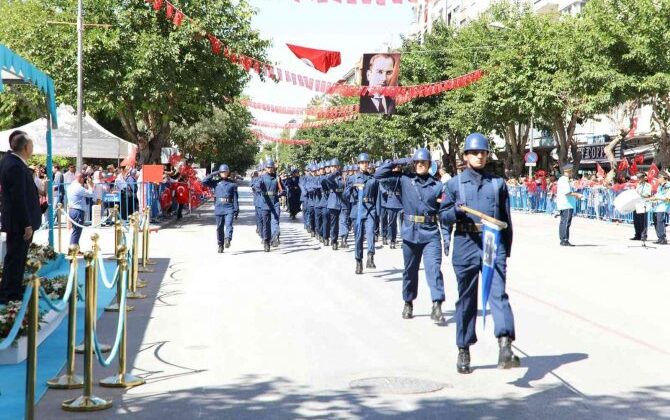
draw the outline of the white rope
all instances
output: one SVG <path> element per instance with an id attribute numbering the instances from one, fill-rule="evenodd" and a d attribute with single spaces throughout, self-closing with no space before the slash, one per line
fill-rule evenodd
<path id="1" fill-rule="evenodd" d="M 115 286 L 118 279 L 119 270 L 119 266 L 117 265 L 113 280 L 109 282 L 106 271 L 103 258 L 101 252 L 98 252 L 98 264 L 97 264 L 101 277 L 102 281 L 106 288 L 111 289 Z"/>
<path id="2" fill-rule="evenodd" d="M 101 226 L 112 216 L 110 215 L 101 220 L 100 224 L 88 226 L 82 225 L 81 225 L 76 222 L 70 217 L 68 213 L 64 213 L 69 221 L 74 225 L 80 228 L 97 228 Z"/>

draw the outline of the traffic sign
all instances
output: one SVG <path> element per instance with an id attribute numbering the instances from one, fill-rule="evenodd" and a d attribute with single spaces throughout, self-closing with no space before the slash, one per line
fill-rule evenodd
<path id="1" fill-rule="evenodd" d="M 526 162 L 525 165 L 527 167 L 534 167 L 538 164 L 535 162 Z"/>
<path id="2" fill-rule="evenodd" d="M 534 152 L 527 152 L 524 157 L 526 163 L 536 163 L 538 160 L 538 154 Z"/>

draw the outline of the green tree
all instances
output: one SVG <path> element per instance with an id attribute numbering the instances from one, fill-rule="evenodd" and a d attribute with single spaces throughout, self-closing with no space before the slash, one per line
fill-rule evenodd
<path id="1" fill-rule="evenodd" d="M 188 126 L 177 126 L 172 133 L 172 139 L 182 152 L 186 153 L 203 163 L 206 168 L 211 163 L 217 164 L 225 163 L 229 165 L 232 171 L 242 172 L 252 165 L 258 148 L 258 142 L 247 126 L 252 119 L 251 114 L 241 105 L 233 103 L 223 109 L 214 109 L 212 115 Z"/>
<path id="2" fill-rule="evenodd" d="M 165 16 L 164 11 L 156 12 L 145 2 L 134 0 L 97 0 L 85 2 L 86 21 L 111 25 L 107 28 L 95 27 L 87 29 L 84 41 L 85 65 L 85 106 L 90 113 L 107 115 L 120 121 L 128 139 L 139 144 L 141 162 L 156 162 L 174 127 L 193 124 L 211 114 L 214 107 L 225 108 L 231 98 L 239 95 L 249 77 L 242 68 L 211 52 L 206 34 L 211 32 L 235 50 L 262 60 L 268 42 L 261 40 L 258 33 L 251 28 L 250 20 L 254 12 L 245 0 L 190 0 L 183 7 L 196 23 L 186 21 L 177 29 Z M 74 104 L 76 96 L 76 33 L 74 25 L 50 25 L 47 21 L 75 22 L 76 18 L 76 0 L 6 0 L 0 4 L 0 41 L 50 74 L 55 80 L 59 102 Z"/>

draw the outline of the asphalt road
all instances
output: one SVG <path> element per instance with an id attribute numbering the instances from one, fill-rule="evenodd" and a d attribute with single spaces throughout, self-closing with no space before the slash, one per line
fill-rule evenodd
<path id="1" fill-rule="evenodd" d="M 376 268 L 355 276 L 353 251 L 324 248 L 304 232 L 301 222 L 281 218 L 282 246 L 266 255 L 256 234 L 248 188 L 241 188 L 242 207 L 231 248 L 218 255 L 211 205 L 152 236 L 152 257 L 158 261 L 156 273 L 143 275 L 149 282 L 147 299 L 133 302 L 137 308 L 129 317 L 129 362 L 135 374 L 145 377 L 148 384 L 125 391 L 94 388 L 95 395 L 114 397 L 113 409 L 87 414 L 85 418 L 184 419 L 404 418 L 411 419 L 549 419 L 582 418 L 597 419 L 670 418 L 670 333 L 667 304 L 670 293 L 670 246 L 657 249 L 628 248 L 633 228 L 580 219 L 573 222 L 571 241 L 579 246 L 567 249 L 558 245 L 558 220 L 546 215 L 514 214 L 515 242 L 508 275 L 508 290 L 516 321 L 515 351 L 522 357 L 522 368 L 504 371 L 496 369 L 497 349 L 490 316 L 485 331 L 478 322 L 479 341 L 471 350 L 475 371 L 470 375 L 456 374 L 455 324 L 452 317 L 456 291 L 453 271 L 448 258 L 443 263 L 447 300 L 444 307 L 447 326 L 437 326 L 430 321 L 431 300 L 422 273 L 414 320 L 401 320 L 402 250 L 377 247 Z M 49 391 L 38 407 L 38 419 L 74 418 L 59 409 L 60 402 L 82 391 Z M 98 325 L 111 342 L 115 326 L 115 316 L 105 315 Z M 113 369 L 96 369 L 96 380 L 113 373 Z"/>

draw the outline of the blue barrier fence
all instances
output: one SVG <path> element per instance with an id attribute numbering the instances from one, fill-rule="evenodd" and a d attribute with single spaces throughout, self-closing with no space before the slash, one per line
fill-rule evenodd
<path id="1" fill-rule="evenodd" d="M 574 214 L 577 216 L 610 222 L 628 223 L 633 224 L 633 213 L 623 214 L 619 213 L 614 207 L 614 200 L 619 193 L 607 188 L 587 188 L 577 191 L 585 196 L 581 200 L 577 200 L 577 207 Z M 510 201 L 510 205 L 513 210 L 535 213 L 557 214 L 556 203 L 555 197 L 543 190 L 538 190 L 534 192 L 529 192 L 525 186 L 508 186 Z M 654 204 L 650 212 L 647 213 L 649 224 L 653 223 L 654 212 L 656 205 Z M 666 224 L 668 220 L 668 216 L 666 213 Z"/>

